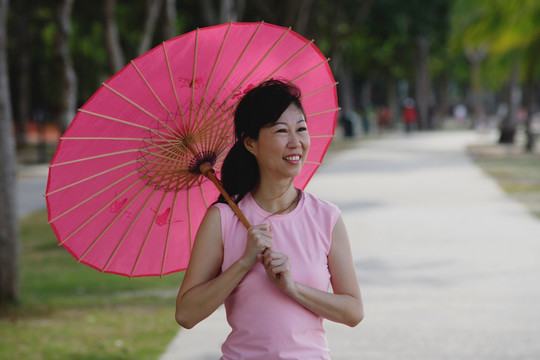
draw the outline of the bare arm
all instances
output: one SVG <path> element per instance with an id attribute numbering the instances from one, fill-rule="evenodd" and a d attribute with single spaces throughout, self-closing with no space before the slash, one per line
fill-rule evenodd
<path id="1" fill-rule="evenodd" d="M 221 266 L 223 261 L 223 249 L 220 214 L 219 209 L 211 207 L 205 216 L 199 228 L 194 244 L 189 264 L 183 281 L 178 293 L 176 303 L 176 321 L 185 328 L 191 328 L 210 315 L 219 307 L 257 261 L 257 254 L 261 253 L 266 247 L 271 246 L 271 235 L 266 224 L 252 227 L 248 231 L 248 242 L 243 256 L 225 271 L 220 273 Z"/>
<path id="2" fill-rule="evenodd" d="M 310 310 L 324 318 L 351 326 L 356 326 L 363 318 L 364 314 L 360 290 L 357 278 L 348 237 L 344 223 L 340 216 L 333 230 L 332 237 L 332 243 L 328 257 L 329 268 L 333 293 L 322 291 L 297 283 L 292 280 L 288 258 L 284 255 L 274 250 L 267 250 L 264 255 L 264 264 L 271 280 L 285 293 Z"/>

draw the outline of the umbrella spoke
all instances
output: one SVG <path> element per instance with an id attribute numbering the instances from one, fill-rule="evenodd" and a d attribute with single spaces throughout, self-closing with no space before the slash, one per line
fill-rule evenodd
<path id="1" fill-rule="evenodd" d="M 125 96 L 118 91 L 109 86 L 108 84 L 104 83 L 103 86 L 126 101 L 146 114 L 158 122 L 165 128 L 169 130 L 170 134 L 181 138 L 180 134 L 169 126 L 156 116 L 145 109 L 141 106 Z"/>
<path id="2" fill-rule="evenodd" d="M 310 136 L 311 139 L 324 138 L 333 138 L 336 136 L 334 135 L 313 135 L 315 136 Z"/>
<path id="3" fill-rule="evenodd" d="M 103 154 L 77 159 L 59 163 L 52 164 L 48 167 L 55 167 L 72 164 L 85 161 L 98 159 L 107 157 L 112 156 L 121 155 L 135 152 L 139 152 L 141 150 L 138 148 L 134 149 L 132 149 L 121 151 Z"/>
<path id="4" fill-rule="evenodd" d="M 243 58 L 255 37 L 264 23 L 262 21 L 254 32 L 244 48 L 226 77 L 223 81 L 219 88 L 217 93 L 212 100 L 204 114 L 202 118 L 206 118 L 208 109 L 214 106 L 220 95 L 225 85 L 228 81 L 230 77 L 238 65 L 241 59 Z"/>
<path id="5" fill-rule="evenodd" d="M 203 179 L 201 178 L 199 182 L 199 186 L 198 187 L 200 191 L 202 200 L 203 200 L 203 203 L 206 209 L 208 209 L 209 206 L 208 205 L 205 194 L 202 188 Z"/>
<path id="6" fill-rule="evenodd" d="M 163 253 L 160 276 L 162 277 L 163 275 L 166 258 L 168 246 L 169 238 L 170 240 L 171 229 L 175 207 L 176 201 L 178 196 L 178 192 L 175 192 L 175 193 L 171 207 L 170 217 L 168 226 L 167 231 L 164 248 L 163 249 Z M 189 189 L 187 190 L 188 196 L 188 202 L 189 200 Z M 188 219 L 190 216 L 189 211 L 188 213 Z"/>
<path id="7" fill-rule="evenodd" d="M 146 190 L 143 186 L 118 213 L 114 219 L 112 219 L 102 232 L 101 232 L 97 238 L 95 238 L 91 245 L 87 248 L 79 258 L 79 262 L 83 260 L 88 253 L 102 238 L 107 232 L 125 212 L 138 197 Z M 102 274 L 108 265 L 109 262 L 112 257 L 112 254 L 105 266 L 102 270 Z M 118 244 L 116 248 L 118 248 Z"/>
<path id="8" fill-rule="evenodd" d="M 305 161 L 305 164 L 308 164 L 320 166 L 322 164 L 321 162 Z"/>
<path id="9" fill-rule="evenodd" d="M 242 80 L 237 86 L 229 95 L 223 103 L 227 103 L 232 97 L 255 71 L 266 59 L 289 32 L 290 32 L 291 28 L 290 27 L 285 31 L 284 31 L 278 39 L 268 50 L 264 55 L 261 60 L 259 60 L 251 70 Z"/>
<path id="10" fill-rule="evenodd" d="M 223 39 L 221 43 L 220 48 L 217 55 L 215 60 L 210 74 L 206 82 L 206 84 L 205 89 L 201 98 L 201 103 L 197 110 L 196 114 L 195 119 L 199 120 L 199 115 L 205 99 L 210 84 L 213 79 L 213 76 L 216 69 L 218 63 L 221 58 L 221 55 L 225 45 L 226 41 L 228 38 L 230 27 L 231 29 L 232 22 L 229 22 L 229 26 L 228 26 Z M 203 146 L 208 144 L 204 143 Z"/>
<path id="11" fill-rule="evenodd" d="M 323 66 L 329 62 L 330 61 L 329 57 L 322 62 L 307 70 L 303 73 L 299 75 L 295 78 L 289 81 L 291 83 L 293 83 L 305 76 L 309 74 L 311 72 L 322 66 Z"/>
<path id="12" fill-rule="evenodd" d="M 57 216 L 53 219 L 49 220 L 49 224 L 51 224 L 55 222 L 55 221 L 81 206 L 99 195 L 104 192 L 108 190 L 124 180 L 138 173 L 138 171 L 133 171 L 116 181 L 92 195 L 86 199 L 80 202 L 71 208 L 67 210 L 63 213 Z M 66 241 L 64 239 L 64 241 L 62 243 Z"/>
<path id="13" fill-rule="evenodd" d="M 336 109 L 331 109 L 318 112 L 309 114 L 306 114 L 306 118 L 310 117 L 314 117 L 320 115 L 338 111 L 342 108 L 334 108 Z"/>
<path id="14" fill-rule="evenodd" d="M 144 239 L 143 244 L 142 244 L 131 272 L 130 277 L 134 275 L 133 274 L 138 264 L 141 257 L 143 251 L 149 238 L 150 233 L 156 220 L 167 193 L 164 192 L 162 197 L 156 210 L 152 221 L 149 226 Z"/>
<path id="15" fill-rule="evenodd" d="M 104 267 L 103 268 L 102 272 L 106 272 L 110 262 L 114 257 L 122 244 L 133 227 L 137 222 L 141 214 L 142 214 L 151 198 L 153 197 L 157 190 L 158 189 L 153 189 L 152 193 L 148 196 L 137 213 L 137 214 L 124 233 L 121 239 L 118 243 L 113 252 L 107 261 Z"/>
<path id="16" fill-rule="evenodd" d="M 165 45 L 165 43 L 162 43 L 162 46 L 167 65 L 169 77 L 173 90 L 178 107 L 178 112 L 180 116 L 182 124 L 182 129 L 187 129 L 185 119 L 183 114 L 182 109 L 174 81 L 172 71 L 170 64 L 167 51 Z"/>
<path id="17" fill-rule="evenodd" d="M 137 160 L 134 160 L 127 162 L 106 170 L 88 177 L 82 179 L 76 182 L 70 184 L 63 187 L 47 193 L 43 195 L 45 196 L 49 196 L 54 194 L 85 182 L 100 176 L 119 169 L 126 166 L 137 163 Z"/>
<path id="18" fill-rule="evenodd" d="M 135 61 L 131 61 L 131 65 L 134 67 L 141 78 L 147 86 L 150 91 L 151 91 L 155 98 L 160 104 L 163 109 L 167 112 L 169 118 L 175 123 L 178 128 L 180 126 L 179 125 L 176 121 L 175 117 L 172 116 L 169 110 L 164 104 L 155 92 L 144 76 L 134 62 Z"/>
<path id="19" fill-rule="evenodd" d="M 164 140 L 166 136 L 170 136 L 170 134 L 160 132 L 159 130 L 153 129 L 149 127 L 137 124 L 127 121 L 112 117 L 97 113 L 89 111 L 83 109 L 79 109 L 78 111 L 90 115 L 102 118 L 108 120 L 116 122 L 135 127 L 143 129 L 151 132 L 159 136 Z"/>
<path id="20" fill-rule="evenodd" d="M 308 97 L 316 94 L 327 89 L 334 87 L 338 85 L 338 82 L 334 82 L 333 84 L 330 84 L 306 94 L 303 94 L 300 99 L 302 100 Z"/>
<path id="21" fill-rule="evenodd" d="M 191 95 L 189 111 L 189 118 L 188 122 L 191 126 L 193 123 L 192 115 L 194 106 L 194 100 L 195 82 L 196 74 L 198 45 L 199 45 L 198 39 L 199 37 L 199 28 L 197 28 L 195 34 L 194 58 L 193 65 L 192 77 L 191 86 Z"/>
<path id="22" fill-rule="evenodd" d="M 137 180 L 112 199 L 112 200 L 95 213 L 75 230 L 61 241 L 59 245 L 63 245 L 68 240 L 75 234 L 79 231 L 105 210 L 127 192 L 141 181 L 142 180 L 138 179 Z"/>
<path id="23" fill-rule="evenodd" d="M 108 141 L 137 141 L 150 143 L 150 140 L 147 138 L 138 138 L 118 137 L 62 137 L 59 139 L 64 140 L 87 140 Z M 170 140 L 164 139 L 154 139 L 151 141 L 166 141 L 168 142 Z"/>
<path id="24" fill-rule="evenodd" d="M 307 48 L 315 41 L 313 40 L 312 40 L 308 42 L 296 52 L 285 61 L 265 78 L 264 81 L 268 80 L 280 70 L 284 67 L 297 56 Z"/>

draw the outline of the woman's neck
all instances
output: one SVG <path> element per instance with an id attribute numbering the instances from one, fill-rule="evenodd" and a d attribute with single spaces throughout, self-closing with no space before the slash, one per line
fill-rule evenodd
<path id="1" fill-rule="evenodd" d="M 257 187 L 252 192 L 253 198 L 260 208 L 270 213 L 286 213 L 291 211 L 295 208 L 299 192 L 295 187 L 292 180 L 284 183 L 277 183 L 269 184 L 259 183 Z"/>

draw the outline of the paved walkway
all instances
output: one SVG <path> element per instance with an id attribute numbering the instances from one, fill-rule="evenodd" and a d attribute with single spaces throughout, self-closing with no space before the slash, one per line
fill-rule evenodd
<path id="1" fill-rule="evenodd" d="M 27 215 L 33 212 L 47 208 L 46 207 L 46 202 L 44 196 L 43 196 L 46 190 L 48 171 L 48 164 L 40 164 L 38 165 L 29 165 L 19 166 L 17 172 L 16 191 L 17 189 L 17 214 L 19 218 Z"/>
<path id="2" fill-rule="evenodd" d="M 363 142 L 357 147 L 332 156 L 319 170 L 307 190 L 339 205 L 348 228 L 365 305 L 366 319 L 355 329 L 325 321 L 334 360 L 357 359 L 378 360 L 468 359 L 473 360 L 540 359 L 540 222 L 527 213 L 523 207 L 503 194 L 494 182 L 480 171 L 464 154 L 466 144 L 486 140 L 477 134 L 468 132 L 449 132 L 392 136 L 381 140 Z M 180 331 L 160 360 L 192 359 L 197 360 L 219 359 L 221 345 L 228 331 L 223 308 L 193 329 Z"/>

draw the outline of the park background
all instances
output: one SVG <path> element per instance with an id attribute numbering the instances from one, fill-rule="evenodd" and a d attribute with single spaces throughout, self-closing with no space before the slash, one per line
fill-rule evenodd
<path id="1" fill-rule="evenodd" d="M 470 150 L 479 165 L 498 179 L 505 190 L 527 205 L 534 214 L 540 214 L 540 161 L 535 147 L 539 108 L 540 2 L 533 0 L 432 0 L 428 1 L 372 0 L 267 0 L 200 0 L 141 0 L 59 1 L 0 0 L 0 229 L 0 359 L 155 359 L 161 354 L 178 329 L 172 318 L 175 294 L 181 279 L 181 273 L 160 279 L 128 279 L 98 273 L 77 263 L 57 244 L 43 210 L 18 219 L 14 187 L 25 167 L 49 163 L 61 133 L 68 127 L 78 108 L 111 76 L 133 59 L 164 41 L 197 28 L 232 21 L 263 21 L 289 27 L 306 38 L 312 38 L 328 58 L 337 81 L 341 111 L 336 139 L 330 151 L 339 151 L 363 141 L 405 131 L 424 133 L 461 129 L 497 134 L 491 143 Z M 412 98 L 416 115 L 413 124 L 407 127 L 403 111 Z"/>

